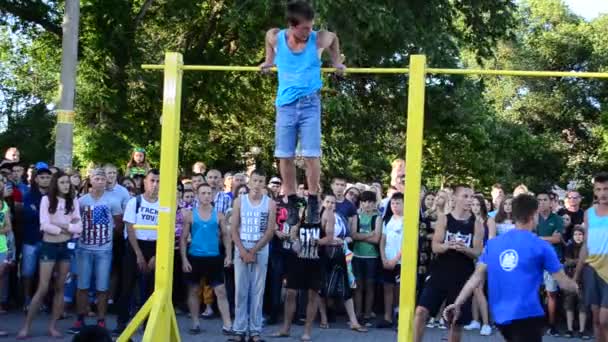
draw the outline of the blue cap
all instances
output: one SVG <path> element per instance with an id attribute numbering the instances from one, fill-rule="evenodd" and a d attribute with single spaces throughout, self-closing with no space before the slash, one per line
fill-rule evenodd
<path id="1" fill-rule="evenodd" d="M 44 162 L 38 162 L 35 164 L 35 168 L 38 170 L 40 170 L 44 169 L 48 170 L 49 168 L 48 164 Z"/>

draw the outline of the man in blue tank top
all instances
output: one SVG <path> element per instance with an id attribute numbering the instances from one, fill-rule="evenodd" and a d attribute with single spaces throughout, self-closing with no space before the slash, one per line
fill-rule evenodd
<path id="1" fill-rule="evenodd" d="M 536 227 L 538 219 L 538 202 L 534 196 L 527 194 L 521 194 L 512 201 L 512 214 L 516 224 L 516 228 L 489 241 L 477 264 L 475 271 L 460 292 L 456 300 L 445 309 L 444 316 L 449 322 L 456 322 L 462 315 L 468 315 L 465 303 L 469 300 L 475 289 L 488 277 L 489 304 L 494 319 L 505 340 L 509 342 L 541 342 L 544 334 L 544 312 L 538 295 L 544 271 L 549 272 L 563 291 L 578 292 L 578 286 L 573 280 L 567 277 L 553 247 L 547 242 L 540 239 L 531 231 Z"/>
<path id="2" fill-rule="evenodd" d="M 593 190 L 596 203 L 584 213 L 585 244 L 581 249 L 574 279 L 583 281 L 585 304 L 591 307 L 595 340 L 601 342 L 608 342 L 608 173 L 602 172 L 594 176 Z"/>
<path id="3" fill-rule="evenodd" d="M 223 322 L 222 332 L 226 335 L 232 335 L 232 326 L 226 290 L 224 284 L 224 267 L 230 267 L 232 251 L 231 237 L 224 221 L 224 215 L 212 206 L 213 191 L 210 185 L 203 183 L 198 186 L 197 192 L 198 206 L 191 211 L 185 211 L 183 215 L 184 219 L 182 234 L 180 240 L 180 251 L 182 262 L 182 269 L 189 284 L 188 303 L 192 321 L 192 326 L 189 331 L 192 335 L 201 333 L 199 318 L 200 304 L 199 295 L 201 288 L 201 279 L 206 278 L 209 284 L 214 290 L 217 300 L 218 306 Z M 226 252 L 224 258 L 220 252 L 220 243 L 223 243 Z M 188 247 L 189 236 L 191 241 Z"/>
<path id="4" fill-rule="evenodd" d="M 278 70 L 278 88 L 276 100 L 275 149 L 275 157 L 280 160 L 280 169 L 283 180 L 283 188 L 288 201 L 288 224 L 294 227 L 298 222 L 298 215 L 296 189 L 296 170 L 294 161 L 299 136 L 300 138 L 301 156 L 305 158 L 308 187 L 309 191 L 307 213 L 306 217 L 310 223 L 319 223 L 319 214 L 318 191 L 320 179 L 321 133 L 321 109 L 319 92 L 322 86 L 321 73 L 321 54 L 326 48 L 330 54 L 333 65 L 341 74 L 346 67 L 341 63 L 341 57 L 338 38 L 334 33 L 326 31 L 313 31 L 314 9 L 305 1 L 298 0 L 287 4 L 287 14 L 288 28 L 281 30 L 277 28 L 270 29 L 266 34 L 265 42 L 266 52 L 266 60 L 261 66 L 262 71 L 266 72 L 275 64 Z"/>

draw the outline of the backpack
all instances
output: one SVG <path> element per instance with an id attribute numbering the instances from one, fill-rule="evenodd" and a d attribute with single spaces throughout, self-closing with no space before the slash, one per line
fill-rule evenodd
<path id="1" fill-rule="evenodd" d="M 141 206 L 142 202 L 142 195 L 138 195 L 134 198 L 136 198 L 136 216 L 139 212 L 139 210 Z"/>
<path id="2" fill-rule="evenodd" d="M 376 218 L 377 220 L 378 215 L 373 215 L 371 221 L 371 232 L 374 232 L 375 230 Z M 357 219 L 357 233 L 360 233 L 360 227 L 361 229 L 360 222 L 361 222 L 358 216 Z"/>

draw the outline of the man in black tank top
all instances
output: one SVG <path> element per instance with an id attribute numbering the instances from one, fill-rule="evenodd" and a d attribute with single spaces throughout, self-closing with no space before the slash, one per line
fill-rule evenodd
<path id="1" fill-rule="evenodd" d="M 318 308 L 318 295 L 322 285 L 322 271 L 320 257 L 320 246 L 328 241 L 325 237 L 324 231 L 320 224 L 311 224 L 303 222 L 290 230 L 290 236 L 294 253 L 289 256 L 287 276 L 287 292 L 285 301 L 284 320 L 283 325 L 279 331 L 272 335 L 274 337 L 289 337 L 291 325 L 296 309 L 296 298 L 298 290 L 308 290 L 308 301 L 306 311 L 306 321 L 303 335 L 300 341 L 310 341 L 312 332 L 312 327 Z"/>
<path id="2" fill-rule="evenodd" d="M 448 305 L 453 303 L 461 290 L 475 269 L 475 259 L 481 254 L 484 232 L 483 224 L 477 221 L 471 211 L 471 206 L 474 193 L 469 186 L 456 186 L 454 192 L 454 200 L 455 206 L 450 214 L 438 217 L 432 244 L 432 251 L 438 255 L 432 266 L 430 276 L 425 284 L 420 299 L 419 305 L 416 309 L 414 328 L 414 342 L 421 342 L 423 337 L 425 325 L 428 317 L 435 317 L 444 301 Z M 459 342 L 461 338 L 462 326 L 471 322 L 471 300 L 469 299 L 462 307 L 462 313 L 457 322 L 450 327 L 449 342 Z"/>

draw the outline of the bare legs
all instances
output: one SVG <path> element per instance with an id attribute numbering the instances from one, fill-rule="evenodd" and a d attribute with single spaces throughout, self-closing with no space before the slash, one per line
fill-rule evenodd
<path id="1" fill-rule="evenodd" d="M 296 166 L 293 158 L 280 158 L 279 163 L 280 171 L 283 183 L 283 190 L 286 196 L 295 194 L 296 190 Z M 307 183 L 310 195 L 317 194 L 320 182 L 320 158 L 305 158 Z"/>
<path id="2" fill-rule="evenodd" d="M 39 284 L 34 296 L 30 304 L 23 327 L 18 333 L 17 337 L 27 337 L 31 328 L 31 324 L 37 312 L 38 312 L 43 299 L 48 292 L 49 284 L 53 271 L 55 265 L 55 261 L 50 261 L 48 262 L 40 262 L 39 273 Z M 61 291 L 61 299 L 63 302 L 63 291 Z M 69 262 L 68 264 L 68 270 L 69 268 Z"/>

